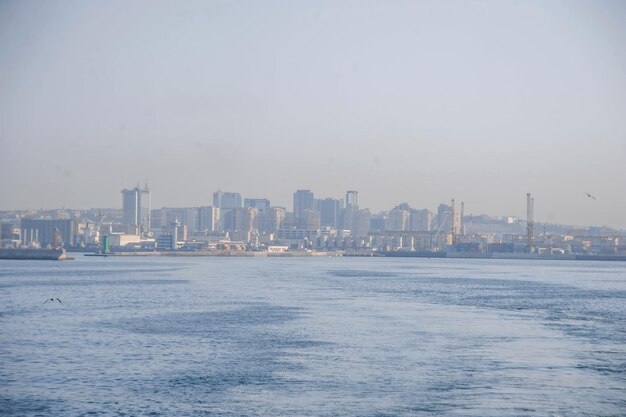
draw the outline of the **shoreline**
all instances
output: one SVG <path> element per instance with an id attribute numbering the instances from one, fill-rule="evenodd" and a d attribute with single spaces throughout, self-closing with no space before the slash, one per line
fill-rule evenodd
<path id="1" fill-rule="evenodd" d="M 113 252 L 105 254 L 83 253 L 83 256 L 98 257 L 234 257 L 255 258 L 278 257 L 359 257 L 394 258 L 427 258 L 460 259 L 507 260 L 523 260 L 534 261 L 538 260 L 579 261 L 609 261 L 626 262 L 626 255 L 589 255 L 579 254 L 548 255 L 520 253 L 458 253 L 436 252 L 361 252 L 357 251 L 351 252 L 311 252 L 303 251 L 272 253 L 268 252 L 224 251 L 199 251 L 189 252 L 183 251 L 139 252 Z"/>

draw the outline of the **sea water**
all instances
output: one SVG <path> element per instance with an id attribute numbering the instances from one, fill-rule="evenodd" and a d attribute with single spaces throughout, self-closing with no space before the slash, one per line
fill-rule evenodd
<path id="1" fill-rule="evenodd" d="M 78 255 L 76 261 L 0 261 L 0 416 L 71 416 L 94 415 L 131 416 L 370 416 L 626 416 L 626 263 L 596 262 L 370 258 L 151 258 L 129 257 L 88 258 Z"/>

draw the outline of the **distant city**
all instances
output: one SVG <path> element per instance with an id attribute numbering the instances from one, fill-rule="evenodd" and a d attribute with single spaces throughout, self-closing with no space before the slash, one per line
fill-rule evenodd
<path id="1" fill-rule="evenodd" d="M 375 213 L 359 206 L 359 193 L 355 190 L 347 190 L 344 198 L 317 197 L 312 190 L 302 189 L 294 191 L 292 208 L 273 206 L 268 198 L 244 198 L 239 192 L 214 191 L 211 205 L 196 207 L 165 207 L 154 210 L 151 206 L 151 192 L 147 185 L 121 190 L 121 209 L 110 208 L 0 211 L 2 248 L 50 248 L 59 232 L 65 249 L 103 253 L 191 253 L 222 254 L 245 253 L 290 253 L 371 255 L 382 254 L 435 256 L 439 254 L 477 256 L 503 254 L 519 254 L 556 256 L 579 255 L 626 255 L 626 238 L 623 231 L 600 227 L 572 227 L 554 224 L 535 224 L 534 219 L 534 198 L 529 194 L 520 196 L 520 205 L 526 204 L 526 218 L 465 215 L 465 202 L 444 201 L 433 211 L 426 208 L 414 208 L 405 203 L 398 204 L 386 211 Z"/>

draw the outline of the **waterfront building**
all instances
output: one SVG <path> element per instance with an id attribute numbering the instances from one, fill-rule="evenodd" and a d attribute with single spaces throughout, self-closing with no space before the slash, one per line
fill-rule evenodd
<path id="1" fill-rule="evenodd" d="M 2 240 L 8 240 L 19 239 L 20 233 L 19 227 L 15 223 L 3 222 L 0 225 L 0 229 L 1 231 L 0 236 Z"/>
<path id="2" fill-rule="evenodd" d="M 100 232 L 97 224 L 93 223 L 88 223 L 79 225 L 79 229 L 81 236 L 81 242 L 87 245 L 97 245 L 100 241 Z"/>
<path id="3" fill-rule="evenodd" d="M 293 229 L 279 229 L 276 234 L 276 238 L 281 241 L 284 240 L 290 241 L 307 239 L 311 241 L 316 238 L 321 234 L 320 230 Z"/>
<path id="4" fill-rule="evenodd" d="M 142 241 L 141 236 L 134 234 L 116 233 L 112 233 L 107 235 L 108 240 L 110 247 L 117 248 L 134 245 L 139 245 Z"/>
<path id="5" fill-rule="evenodd" d="M 39 244 L 43 248 L 54 245 L 54 240 L 55 230 L 58 230 L 64 246 L 74 246 L 78 240 L 78 221 L 75 219 L 35 219 L 23 218 L 20 225 L 22 243 L 27 246 Z"/>
<path id="6" fill-rule="evenodd" d="M 371 246 L 376 247 L 381 250 L 440 250 L 452 245 L 452 234 L 444 232 L 438 233 L 434 231 L 409 231 L 389 230 L 385 231 L 370 232 L 370 236 L 372 241 Z"/>
<path id="7" fill-rule="evenodd" d="M 20 245 L 21 234 L 20 227 L 14 223 L 3 222 L 1 225 L 1 237 L 0 247 L 16 247 Z"/>

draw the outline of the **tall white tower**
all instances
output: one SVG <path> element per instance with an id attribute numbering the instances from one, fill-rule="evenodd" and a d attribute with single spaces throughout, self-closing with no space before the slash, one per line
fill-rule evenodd
<path id="1" fill-rule="evenodd" d="M 148 234 L 150 229 L 150 217 L 151 203 L 150 192 L 146 184 L 144 188 L 136 187 L 132 189 L 125 189 L 121 191 L 122 195 L 123 220 L 128 233 L 135 234 Z"/>

